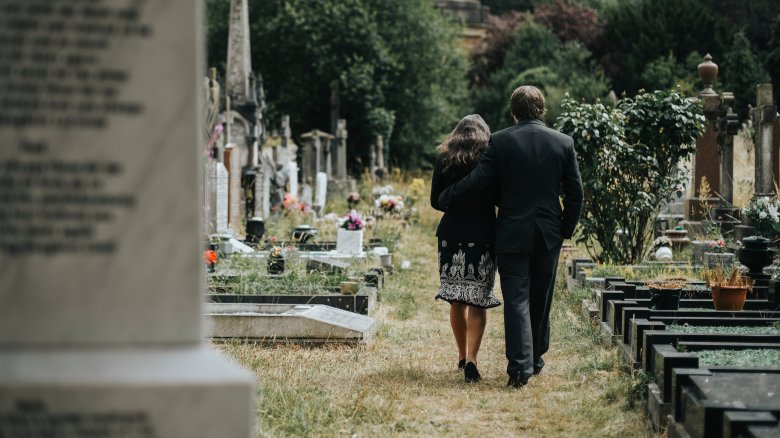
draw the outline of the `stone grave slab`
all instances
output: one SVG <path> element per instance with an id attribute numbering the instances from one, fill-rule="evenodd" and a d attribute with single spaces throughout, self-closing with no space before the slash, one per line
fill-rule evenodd
<path id="1" fill-rule="evenodd" d="M 376 321 L 370 317 L 323 305 L 245 304 L 210 303 L 206 305 L 206 313 L 211 321 L 210 335 L 214 339 L 235 339 L 260 340 L 268 342 L 355 343 L 367 343 L 372 341 L 376 328 Z"/>
<path id="2" fill-rule="evenodd" d="M 341 273 L 346 272 L 349 266 L 348 263 L 334 259 L 322 257 L 312 257 L 307 262 L 307 272 Z"/>
<path id="3" fill-rule="evenodd" d="M 313 305 L 324 305 L 364 315 L 369 315 L 372 311 L 376 303 L 377 297 L 377 290 L 373 287 L 363 287 L 354 295 L 329 294 L 317 295 L 265 295 L 243 294 L 213 294 L 207 296 L 209 302 L 218 303 L 274 304 Z"/>

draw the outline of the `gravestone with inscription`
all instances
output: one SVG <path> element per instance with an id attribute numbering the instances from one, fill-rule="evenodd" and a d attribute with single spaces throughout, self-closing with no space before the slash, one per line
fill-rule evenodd
<path id="1" fill-rule="evenodd" d="M 55 436 L 136 437 L 247 437 L 252 435 L 252 376 L 205 345 L 202 318 L 203 263 L 201 259 L 199 188 L 199 153 L 204 147 L 199 129 L 201 98 L 201 2 L 188 0 L 140 2 L 133 0 L 3 0 L 0 4 L 0 158 L 0 436 L 34 438 Z"/>

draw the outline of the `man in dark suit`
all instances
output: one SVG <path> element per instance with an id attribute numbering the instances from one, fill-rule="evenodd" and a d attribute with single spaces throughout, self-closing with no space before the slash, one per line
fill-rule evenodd
<path id="1" fill-rule="evenodd" d="M 544 126 L 541 120 L 545 111 L 545 100 L 540 90 L 532 86 L 521 86 L 513 92 L 510 102 L 510 110 L 515 120 L 516 125 L 492 134 L 488 147 L 477 167 L 461 180 L 443 191 L 439 197 L 439 204 L 445 208 L 454 201 L 489 186 L 494 180 L 497 184 L 499 210 L 496 227 L 496 250 L 504 304 L 507 369 L 509 376 L 508 386 L 519 388 L 526 384 L 531 376 L 539 373 L 544 365 L 542 356 L 549 348 L 549 317 L 559 254 L 563 240 L 571 237 L 580 216 L 583 198 L 582 186 L 572 138 Z"/>

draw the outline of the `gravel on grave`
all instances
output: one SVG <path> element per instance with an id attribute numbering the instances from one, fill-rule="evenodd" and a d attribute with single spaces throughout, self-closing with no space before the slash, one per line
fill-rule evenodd
<path id="1" fill-rule="evenodd" d="M 780 350 L 772 349 L 746 349 L 744 350 L 708 350 L 698 351 L 699 361 L 700 366 L 737 366 L 756 367 L 777 366 L 780 362 Z"/>
<path id="2" fill-rule="evenodd" d="M 780 335 L 780 327 L 774 326 L 761 326 L 757 327 L 735 326 L 700 326 L 678 325 L 667 325 L 666 330 L 671 332 L 687 334 L 690 333 L 710 333 L 715 334 L 722 333 L 747 334 Z"/>

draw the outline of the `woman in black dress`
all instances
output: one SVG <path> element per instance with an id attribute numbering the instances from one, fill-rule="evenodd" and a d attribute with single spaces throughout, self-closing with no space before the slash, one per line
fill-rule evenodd
<path id="1" fill-rule="evenodd" d="M 464 369 L 465 381 L 474 382 L 481 380 L 477 367 L 477 356 L 486 324 L 486 309 L 501 305 L 493 293 L 496 268 L 494 248 L 495 224 L 495 187 L 491 187 L 448 207 L 446 211 L 439 206 L 438 198 L 441 191 L 458 181 L 474 168 L 486 149 L 490 136 L 489 127 L 479 115 L 468 115 L 461 120 L 449 136 L 438 147 L 439 156 L 436 162 L 432 179 L 431 207 L 444 212 L 436 233 L 438 240 L 439 270 L 441 285 L 436 297 L 450 303 L 450 320 L 459 355 L 458 369 Z"/>

